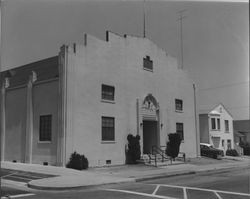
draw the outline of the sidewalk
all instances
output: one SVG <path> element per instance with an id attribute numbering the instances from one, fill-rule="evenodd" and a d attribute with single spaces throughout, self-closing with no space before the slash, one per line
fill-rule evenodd
<path id="1" fill-rule="evenodd" d="M 25 171 L 30 172 L 48 174 L 56 175 L 58 177 L 45 178 L 37 180 L 33 180 L 28 183 L 28 187 L 32 188 L 48 190 L 60 190 L 74 188 L 95 186 L 107 184 L 122 183 L 128 182 L 132 182 L 165 177 L 171 176 L 193 174 L 191 173 L 207 172 L 216 170 L 221 171 L 226 169 L 237 168 L 250 167 L 250 157 L 226 157 L 221 160 L 216 160 L 204 157 L 200 158 L 188 159 L 185 164 L 175 164 L 166 166 L 158 167 L 146 166 L 141 164 L 135 165 L 129 165 L 115 166 L 96 168 L 90 168 L 87 170 L 80 171 L 59 167 L 28 164 L 5 162 L 1 162 L 1 168 Z M 4 180 L 1 181 L 4 183 Z"/>

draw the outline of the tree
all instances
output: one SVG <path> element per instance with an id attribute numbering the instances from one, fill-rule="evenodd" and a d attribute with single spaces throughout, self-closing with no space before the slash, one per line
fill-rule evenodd
<path id="1" fill-rule="evenodd" d="M 175 160 L 176 157 L 178 156 L 180 147 L 181 141 L 180 135 L 176 133 L 170 133 L 169 135 L 168 133 L 169 141 L 167 143 L 166 154 Z"/>
<path id="2" fill-rule="evenodd" d="M 135 136 L 131 134 L 130 133 L 127 137 L 128 142 L 126 154 L 127 156 L 127 161 L 125 161 L 129 164 L 136 164 L 136 161 L 140 159 L 141 154 L 140 145 L 140 136 L 138 135 Z"/>

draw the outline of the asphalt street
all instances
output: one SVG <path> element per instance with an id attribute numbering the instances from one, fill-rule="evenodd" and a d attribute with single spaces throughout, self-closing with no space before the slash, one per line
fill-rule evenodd
<path id="1" fill-rule="evenodd" d="M 16 196 L 19 198 L 30 198 L 34 199 L 51 198 L 57 198 L 92 199 L 111 199 L 116 198 L 127 199 L 141 199 L 156 198 L 171 199 L 175 198 L 188 199 L 235 199 L 250 199 L 250 168 L 246 169 L 235 169 L 230 171 L 216 172 L 209 172 L 183 176 L 178 176 L 158 179 L 140 182 L 121 184 L 109 185 L 97 187 L 70 190 L 58 191 L 42 191 L 26 189 L 24 195 Z M 27 191 L 30 194 L 35 194 L 33 195 L 27 195 Z M 9 193 L 10 196 L 13 193 Z"/>

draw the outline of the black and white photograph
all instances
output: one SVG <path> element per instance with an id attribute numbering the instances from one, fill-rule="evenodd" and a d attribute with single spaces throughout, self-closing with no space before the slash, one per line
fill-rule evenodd
<path id="1" fill-rule="evenodd" d="M 194 199 L 250 199 L 250 169 L 249 44 L 249 1 L 244 0 L 87 0 L 0 0 L 0 121 L 1 143 L 1 199 L 19 198 L 24 199 Z"/>

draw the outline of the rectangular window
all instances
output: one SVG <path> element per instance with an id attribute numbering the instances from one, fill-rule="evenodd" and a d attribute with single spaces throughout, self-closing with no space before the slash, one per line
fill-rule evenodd
<path id="1" fill-rule="evenodd" d="M 225 131 L 228 132 L 229 130 L 229 121 L 227 120 L 225 120 Z"/>
<path id="2" fill-rule="evenodd" d="M 115 88 L 113 86 L 103 85 L 102 86 L 102 99 L 105 100 L 114 101 Z"/>
<path id="3" fill-rule="evenodd" d="M 102 141 L 114 141 L 115 139 L 115 119 L 112 117 L 102 117 Z"/>
<path id="4" fill-rule="evenodd" d="M 220 119 L 217 118 L 217 129 L 220 130 Z"/>
<path id="5" fill-rule="evenodd" d="M 224 147 L 224 138 L 222 141 L 222 147 Z"/>
<path id="6" fill-rule="evenodd" d="M 215 130 L 216 128 L 216 122 L 215 118 L 211 118 L 211 124 L 212 130 Z"/>
<path id="7" fill-rule="evenodd" d="M 143 58 L 143 68 L 147 70 L 153 71 L 153 61 L 149 59 L 151 58 L 148 56 L 145 57 L 147 58 Z"/>
<path id="8" fill-rule="evenodd" d="M 180 136 L 181 140 L 184 140 L 184 136 L 183 127 L 183 123 L 176 123 L 176 134 L 177 132 Z"/>
<path id="9" fill-rule="evenodd" d="M 41 116 L 40 116 L 39 133 L 39 141 L 51 141 L 52 139 L 52 115 L 43 115 Z"/>
<path id="10" fill-rule="evenodd" d="M 183 111 L 183 101 L 179 99 L 175 99 L 175 107 L 176 111 Z"/>

